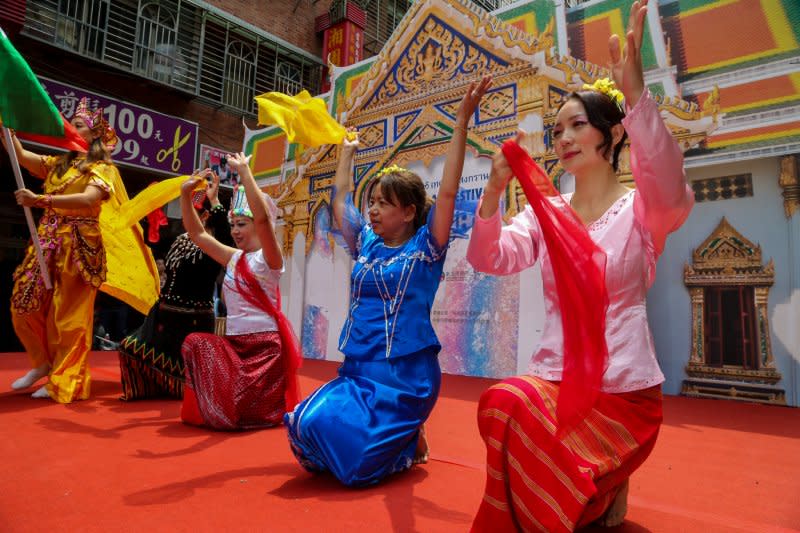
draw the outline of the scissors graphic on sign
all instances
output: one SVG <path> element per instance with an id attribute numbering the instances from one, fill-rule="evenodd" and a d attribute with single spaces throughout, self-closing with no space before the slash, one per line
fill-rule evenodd
<path id="1" fill-rule="evenodd" d="M 182 137 L 180 136 L 181 132 L 180 124 L 175 131 L 173 146 L 167 149 L 162 149 L 157 152 L 156 159 L 159 163 L 164 162 L 171 153 L 172 159 L 171 167 L 174 172 L 178 172 L 181 166 L 181 162 L 178 156 L 178 152 L 188 141 L 191 135 L 191 131 Z"/>

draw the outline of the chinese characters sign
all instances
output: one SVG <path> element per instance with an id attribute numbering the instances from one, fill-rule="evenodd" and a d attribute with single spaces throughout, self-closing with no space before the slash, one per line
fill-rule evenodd
<path id="1" fill-rule="evenodd" d="M 198 127 L 196 123 L 167 115 L 45 78 L 39 78 L 43 86 L 59 110 L 70 121 L 81 98 L 88 96 L 91 108 L 103 107 L 106 118 L 115 129 L 120 140 L 112 153 L 112 157 L 116 162 L 177 175 L 192 173 L 196 156 L 198 133 Z"/>
<path id="2" fill-rule="evenodd" d="M 351 21 L 345 20 L 326 30 L 324 35 L 323 50 L 323 57 L 329 58 L 330 62 L 337 66 L 345 66 L 356 63 L 362 59 L 363 47 L 363 30 Z"/>
<path id="3" fill-rule="evenodd" d="M 346 66 L 359 62 L 363 56 L 363 30 L 360 26 L 349 20 L 344 20 L 325 30 L 323 40 L 323 58 L 332 64 L 338 66 Z M 324 78 L 323 91 L 329 90 L 329 83 L 327 75 Z"/>

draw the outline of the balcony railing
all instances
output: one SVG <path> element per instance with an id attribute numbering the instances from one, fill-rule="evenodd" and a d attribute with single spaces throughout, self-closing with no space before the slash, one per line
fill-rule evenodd
<path id="1" fill-rule="evenodd" d="M 175 88 L 214 104 L 225 106 L 249 115 L 256 114 L 253 95 L 275 90 L 292 93 L 305 89 L 314 94 L 320 91 L 322 60 L 298 51 L 263 32 L 236 23 L 223 15 L 186 0 L 28 0 L 25 25 L 22 31 L 25 35 L 114 67 Z"/>

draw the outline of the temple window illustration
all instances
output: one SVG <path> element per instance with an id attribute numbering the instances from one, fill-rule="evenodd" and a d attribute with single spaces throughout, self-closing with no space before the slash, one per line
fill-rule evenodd
<path id="1" fill-rule="evenodd" d="M 766 403 L 786 404 L 785 391 L 776 386 L 782 377 L 775 367 L 770 340 L 770 329 L 767 309 L 769 289 L 774 283 L 775 272 L 773 260 L 763 266 L 761 248 L 744 237 L 723 217 L 716 229 L 692 254 L 692 264 L 684 267 L 684 281 L 690 292 L 692 311 L 692 329 L 691 352 L 682 389 L 683 394 L 690 396 L 724 398 Z"/>

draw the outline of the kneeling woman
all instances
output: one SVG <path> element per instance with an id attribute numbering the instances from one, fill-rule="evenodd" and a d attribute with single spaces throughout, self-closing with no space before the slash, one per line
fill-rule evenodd
<path id="1" fill-rule="evenodd" d="M 623 522 L 627 506 L 628 477 L 646 460 L 656 442 L 662 418 L 661 382 L 665 381 L 657 360 L 646 311 L 646 294 L 655 277 L 657 262 L 669 234 L 680 227 L 693 207 L 693 191 L 686 183 L 681 150 L 671 135 L 645 85 L 640 54 L 647 1 L 632 3 L 626 50 L 621 54 L 618 38 L 610 39 L 611 70 L 622 95 L 607 80 L 571 94 L 558 110 L 552 133 L 554 149 L 564 169 L 575 176 L 575 194 L 550 197 L 554 209 L 576 225 L 603 256 L 596 280 L 605 285 L 605 316 L 583 320 L 605 337 L 605 348 L 575 351 L 576 335 L 567 336 L 563 325 L 582 321 L 578 313 L 569 313 L 570 293 L 559 288 L 571 282 L 556 268 L 564 262 L 556 242 L 567 238 L 571 225 L 556 226 L 544 209 L 541 216 L 529 205 L 504 228 L 498 205 L 520 157 L 511 150 L 498 152 L 480 204 L 466 257 L 477 271 L 500 275 L 515 273 L 541 262 L 546 318 L 540 344 L 532 356 L 527 375 L 507 379 L 485 391 L 479 403 L 478 426 L 487 449 L 486 490 L 471 532 L 501 531 L 571 531 L 594 522 L 613 527 Z M 632 191 L 620 183 L 616 170 L 626 134 L 631 136 L 631 168 L 637 188 Z M 578 285 L 586 300 L 590 299 L 589 283 Z M 577 414 L 570 425 L 570 410 Z"/>
<path id="2" fill-rule="evenodd" d="M 220 265 L 194 244 L 188 234 L 184 233 L 176 238 L 167 253 L 159 300 L 153 305 L 142 325 L 120 343 L 119 351 L 120 373 L 123 393 L 121 399 L 125 401 L 166 396 L 181 399 L 183 395 L 185 369 L 181 349 L 185 337 L 192 332 L 213 332 L 215 324 L 213 297 L 216 281 L 220 273 Z M 195 191 L 192 195 L 192 203 L 206 231 L 225 244 L 232 244 L 227 211 L 218 198 L 219 176 L 214 175 L 206 190 Z M 207 169 L 197 177 L 206 177 L 213 173 Z"/>
<path id="3" fill-rule="evenodd" d="M 192 204 L 192 192 L 199 183 L 196 179 L 188 180 L 182 188 L 181 205 L 184 225 L 190 237 L 202 251 L 226 268 L 223 292 L 228 311 L 226 329 L 225 337 L 207 333 L 193 333 L 187 336 L 182 346 L 186 380 L 181 417 L 184 422 L 224 430 L 263 428 L 279 424 L 285 412 L 292 409 L 297 402 L 296 371 L 300 363 L 300 352 L 288 321 L 280 310 L 279 279 L 283 269 L 281 250 L 274 231 L 275 205 L 257 187 L 244 153 L 228 158 L 233 169 L 238 172 L 242 183 L 234 192 L 230 214 L 232 235 L 238 250 L 222 244 L 205 230 Z"/>
<path id="4" fill-rule="evenodd" d="M 478 84 L 472 84 L 461 104 L 446 160 L 434 214 L 428 218 L 429 204 L 421 177 L 397 167 L 384 168 L 372 190 L 369 212 L 370 224 L 366 223 L 349 199 L 351 165 L 358 143 L 345 140 L 336 176 L 336 193 L 333 203 L 333 216 L 355 261 L 351 277 L 350 312 L 340 337 L 340 348 L 346 356 L 338 377 L 315 392 L 286 417 L 291 448 L 303 466 L 310 471 L 331 471 L 344 485 L 355 486 L 376 483 L 386 476 L 409 468 L 415 460 L 424 461 L 427 451 L 421 428 L 437 401 L 441 376 L 437 355 L 441 347 L 430 322 L 430 311 L 441 276 L 464 158 L 467 124 L 490 83 L 490 77 Z"/>

